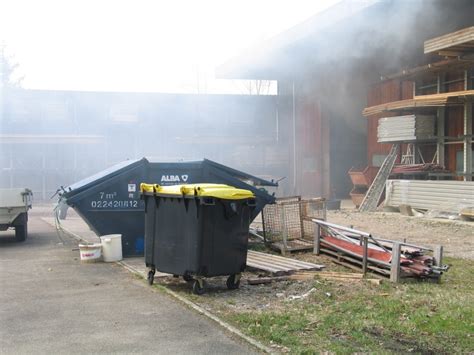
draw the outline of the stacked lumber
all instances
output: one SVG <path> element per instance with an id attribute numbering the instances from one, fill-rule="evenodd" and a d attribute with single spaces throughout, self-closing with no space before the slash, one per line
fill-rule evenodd
<path id="1" fill-rule="evenodd" d="M 385 117 L 379 119 L 378 124 L 377 137 L 379 143 L 396 142 L 409 142 L 421 140 L 431 139 L 435 137 L 435 121 L 434 116 L 428 115 L 407 115 L 403 116 Z"/>
<path id="2" fill-rule="evenodd" d="M 392 170 L 391 175 L 402 174 L 418 173 L 425 172 L 437 172 L 450 173 L 444 167 L 438 164 L 432 163 L 423 163 L 421 164 L 403 164 L 395 165 Z"/>
<path id="3" fill-rule="evenodd" d="M 474 97 L 474 90 L 466 90 L 464 91 L 448 92 L 439 94 L 415 96 L 413 99 L 400 100 L 373 106 L 365 108 L 363 111 L 363 116 L 370 116 L 375 114 L 379 114 L 385 111 L 397 111 L 416 108 L 438 107 L 456 105 L 462 105 L 464 102 L 463 98 Z"/>
<path id="4" fill-rule="evenodd" d="M 419 76 L 429 76 L 448 71 L 463 70 L 470 68 L 474 65 L 474 59 L 472 54 L 465 56 L 445 59 L 435 62 L 412 68 L 407 68 L 403 69 L 398 72 L 392 74 L 386 75 L 381 76 L 381 80 L 390 80 L 400 78 L 412 79 Z"/>
<path id="5" fill-rule="evenodd" d="M 428 40 L 424 42 L 424 54 L 433 53 L 437 53 L 441 55 L 450 56 L 458 56 L 463 54 L 467 52 L 474 52 L 474 26 L 473 26 L 454 32 Z"/>
<path id="6" fill-rule="evenodd" d="M 462 90 L 464 91 L 459 91 L 447 92 L 438 94 L 424 95 L 415 96 L 414 99 L 417 100 L 423 101 L 423 100 L 427 101 L 432 100 L 441 100 L 447 98 L 449 99 L 454 98 L 464 98 L 474 96 L 474 90 Z"/>

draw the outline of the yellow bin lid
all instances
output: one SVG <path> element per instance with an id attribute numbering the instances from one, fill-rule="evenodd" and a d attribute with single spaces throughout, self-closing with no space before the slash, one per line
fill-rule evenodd
<path id="1" fill-rule="evenodd" d="M 151 184 L 141 183 L 140 187 L 141 193 L 149 193 L 174 196 L 188 196 L 211 197 L 222 199 L 235 200 L 254 198 L 255 196 L 250 190 L 240 189 L 224 184 L 213 184 L 209 183 L 195 184 L 189 184 L 165 186 L 161 186 L 157 184 Z"/>

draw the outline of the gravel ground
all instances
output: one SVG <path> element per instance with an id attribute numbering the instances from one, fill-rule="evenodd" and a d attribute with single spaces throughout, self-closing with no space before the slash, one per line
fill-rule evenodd
<path id="1" fill-rule="evenodd" d="M 327 220 L 333 223 L 348 226 L 352 226 L 357 229 L 371 233 L 375 236 L 388 239 L 399 240 L 421 245 L 426 246 L 442 245 L 446 256 L 469 259 L 474 259 L 474 222 L 456 221 L 441 219 L 431 219 L 423 217 L 411 217 L 403 215 L 399 213 L 385 212 L 361 213 L 356 210 L 345 209 L 337 211 L 328 211 Z"/>

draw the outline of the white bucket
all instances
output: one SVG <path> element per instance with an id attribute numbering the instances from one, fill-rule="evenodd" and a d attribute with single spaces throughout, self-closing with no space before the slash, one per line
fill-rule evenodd
<path id="1" fill-rule="evenodd" d="M 102 250 L 103 258 L 104 262 L 113 262 L 122 260 L 122 244 L 121 240 L 122 236 L 121 234 L 111 234 L 109 235 L 105 235 L 100 237 L 102 246 Z"/>
<path id="2" fill-rule="evenodd" d="M 102 245 L 99 243 L 93 243 L 89 244 L 79 244 L 80 256 L 80 260 L 83 262 L 90 263 L 99 261 L 101 254 Z"/>

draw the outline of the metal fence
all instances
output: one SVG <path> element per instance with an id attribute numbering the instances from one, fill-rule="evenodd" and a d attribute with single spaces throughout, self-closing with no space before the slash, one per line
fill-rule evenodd
<path id="1" fill-rule="evenodd" d="M 294 197 L 283 198 L 277 199 L 275 204 L 265 206 L 262 217 L 264 236 L 266 242 L 274 245 L 283 252 L 287 250 L 298 249 L 304 249 L 300 242 L 298 247 L 292 244 L 292 242 L 307 241 L 312 243 L 314 235 L 314 223 L 310 220 L 314 218 L 326 220 L 326 200 L 322 198 L 303 199 L 298 196 Z"/>

